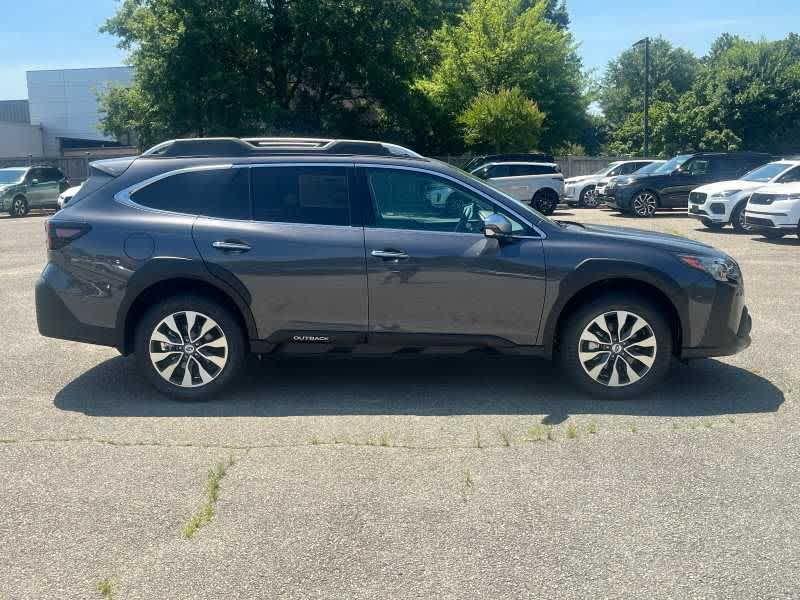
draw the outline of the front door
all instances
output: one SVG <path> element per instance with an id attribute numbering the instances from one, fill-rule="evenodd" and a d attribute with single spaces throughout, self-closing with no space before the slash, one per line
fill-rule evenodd
<path id="1" fill-rule="evenodd" d="M 260 338 L 276 343 L 297 341 L 317 343 L 342 341 L 351 343 L 354 334 L 365 336 L 367 327 L 367 301 L 363 228 L 351 226 L 350 193 L 353 168 L 344 166 L 254 166 L 233 171 L 252 172 L 252 218 L 235 220 L 201 217 L 195 222 L 193 233 L 198 249 L 212 272 L 222 278 L 235 278 L 247 290 Z"/>
<path id="2" fill-rule="evenodd" d="M 701 156 L 692 159 L 683 165 L 677 172 L 670 176 L 667 186 L 662 192 L 661 199 L 664 207 L 687 207 L 688 199 L 690 192 L 698 187 L 715 181 L 713 170 L 714 165 L 711 158 Z"/>
<path id="3" fill-rule="evenodd" d="M 471 343 L 535 345 L 541 318 L 545 292 L 545 267 L 542 241 L 536 232 L 487 197 L 461 184 L 436 174 L 422 171 L 375 167 L 363 169 L 363 180 L 371 213 L 365 226 L 371 339 L 392 343 L 392 338 L 414 346 L 414 339 L 425 345 L 435 345 L 439 339 L 444 343 Z M 483 235 L 483 218 L 494 212 L 500 212 L 512 221 L 515 238 L 501 243 Z"/>

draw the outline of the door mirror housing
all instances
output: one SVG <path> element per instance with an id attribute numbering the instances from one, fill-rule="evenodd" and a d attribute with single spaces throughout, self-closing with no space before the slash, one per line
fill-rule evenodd
<path id="1" fill-rule="evenodd" d="M 502 214 L 497 213 L 493 213 L 484 220 L 484 233 L 486 237 L 493 238 L 502 238 L 511 236 L 512 232 L 512 224 L 510 220 Z"/>
<path id="2" fill-rule="evenodd" d="M 39 179 L 34 178 L 34 179 L 31 180 L 31 185 L 35 185 L 34 186 L 39 184 Z"/>

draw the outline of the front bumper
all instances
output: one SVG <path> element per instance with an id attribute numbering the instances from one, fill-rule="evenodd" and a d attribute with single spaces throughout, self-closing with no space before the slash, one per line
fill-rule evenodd
<path id="1" fill-rule="evenodd" d="M 606 188 L 605 203 L 607 207 L 624 212 L 631 210 L 633 190 L 628 190 L 625 188 L 615 187 L 613 188 Z"/>
<path id="2" fill-rule="evenodd" d="M 753 211 L 748 209 L 745 214 L 746 223 L 749 229 L 754 232 L 765 231 L 778 231 L 788 233 L 796 231 L 799 227 L 790 214 L 780 214 L 757 211 Z"/>
<path id="3" fill-rule="evenodd" d="M 740 352 L 748 348 L 751 344 L 752 319 L 746 306 L 743 308 L 738 327 L 734 335 L 724 335 L 720 340 L 722 345 L 714 346 L 706 346 L 695 348 L 684 348 L 681 353 L 681 357 L 685 359 L 690 359 L 731 356 Z"/>

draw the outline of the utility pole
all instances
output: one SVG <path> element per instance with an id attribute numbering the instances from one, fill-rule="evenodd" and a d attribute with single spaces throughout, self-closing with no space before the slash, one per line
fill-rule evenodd
<path id="1" fill-rule="evenodd" d="M 644 114 L 643 118 L 644 132 L 644 157 L 649 157 L 649 113 L 650 91 L 650 38 L 647 37 L 633 44 L 634 48 L 644 44 L 644 60 L 645 64 L 644 85 Z"/>

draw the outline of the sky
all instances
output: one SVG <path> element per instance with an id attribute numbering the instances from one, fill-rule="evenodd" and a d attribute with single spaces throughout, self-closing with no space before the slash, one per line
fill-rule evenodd
<path id="1" fill-rule="evenodd" d="M 792 31 L 800 33 L 800 11 L 797 7 L 800 0 L 657 0 L 567 0 L 573 34 L 578 43 L 585 66 L 600 77 L 607 62 L 642 37 L 659 35 L 702 56 L 717 36 L 725 31 L 753 39 L 778 39 Z M 115 38 L 98 32 L 99 27 L 116 9 L 118 0 L 0 0 L 0 100 L 27 98 L 25 70 L 115 66 L 124 64 L 125 53 L 117 48 Z"/>

